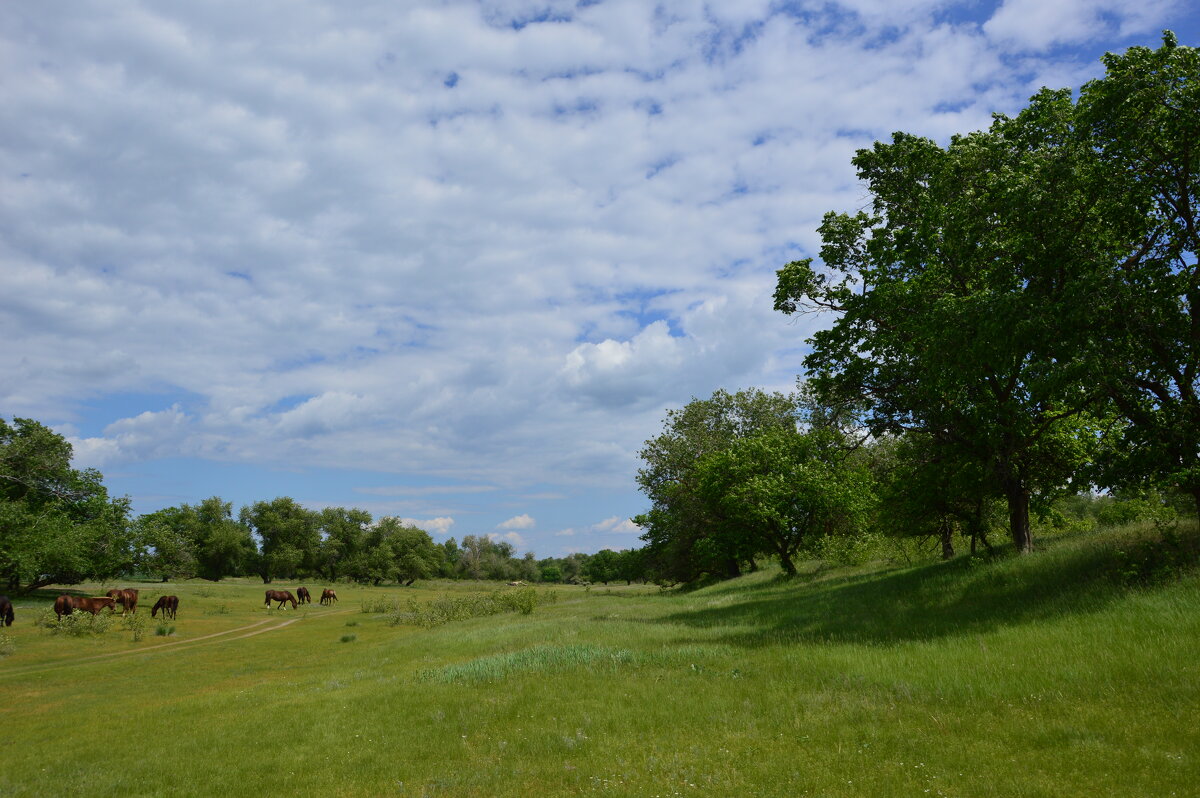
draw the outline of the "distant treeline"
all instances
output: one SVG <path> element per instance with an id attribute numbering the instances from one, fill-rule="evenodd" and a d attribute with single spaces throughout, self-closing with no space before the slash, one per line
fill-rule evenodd
<path id="1" fill-rule="evenodd" d="M 472 535 L 436 543 L 426 531 L 392 517 L 374 519 L 366 510 L 339 508 L 310 511 L 288 497 L 253 503 L 234 515 L 232 503 L 216 497 L 132 517 L 128 497 L 110 498 L 98 470 L 71 468 L 71 444 L 48 427 L 29 419 L 14 419 L 11 424 L 0 418 L 0 574 L 10 591 L 31 590 L 47 584 L 69 584 L 135 574 L 166 580 L 197 578 L 216 580 L 232 576 L 257 576 L 267 584 L 277 579 L 346 580 L 374 584 L 432 578 L 481 579 L 534 582 L 603 582 L 646 579 L 639 551 L 607 551 L 538 560 L 531 552 L 519 557 L 510 543 Z"/>

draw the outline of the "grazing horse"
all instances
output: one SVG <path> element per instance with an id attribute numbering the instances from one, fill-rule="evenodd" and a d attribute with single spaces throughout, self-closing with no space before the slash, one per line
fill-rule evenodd
<path id="1" fill-rule="evenodd" d="M 122 607 L 123 613 L 128 612 L 136 613 L 136 608 L 138 601 L 138 589 L 119 589 L 115 588 L 108 591 L 105 595 L 111 598 Z"/>
<path id="2" fill-rule="evenodd" d="M 165 618 L 169 617 L 174 619 L 176 616 L 179 600 L 177 596 L 160 596 L 152 608 L 152 617 L 156 616 L 157 611 L 162 610 Z"/>
<path id="3" fill-rule="evenodd" d="M 70 597 L 74 609 L 89 612 L 95 616 L 102 609 L 114 609 L 115 600 L 111 597 Z"/>
<path id="4" fill-rule="evenodd" d="M 333 589 L 327 588 L 323 590 L 319 603 L 323 605 L 329 604 L 330 605 L 338 600 L 336 593 Z"/>
<path id="5" fill-rule="evenodd" d="M 298 603 L 307 603 L 311 604 L 311 596 L 309 590 L 305 587 L 299 587 L 296 595 Z"/>
<path id="6" fill-rule="evenodd" d="M 7 596 L 0 596 L 0 625 L 7 626 L 11 626 L 14 619 L 14 613 L 12 604 Z"/>
<path id="7" fill-rule="evenodd" d="M 281 609 L 285 603 L 290 602 L 294 610 L 297 606 L 297 602 L 291 591 L 281 590 L 267 590 L 265 593 L 265 605 L 269 607 L 272 601 L 278 601 Z"/>
<path id="8" fill-rule="evenodd" d="M 54 605 L 54 610 L 59 620 L 64 615 L 69 614 L 75 609 L 75 597 L 67 594 L 62 594 L 56 598 Z"/>

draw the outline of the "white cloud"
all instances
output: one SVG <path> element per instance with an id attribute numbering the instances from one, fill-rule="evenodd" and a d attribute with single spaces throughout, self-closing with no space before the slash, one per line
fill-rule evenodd
<path id="1" fill-rule="evenodd" d="M 514 530 L 519 529 L 529 529 L 535 526 L 535 519 L 527 514 L 522 514 L 511 518 L 497 525 L 497 528 Z"/>
<path id="2" fill-rule="evenodd" d="M 427 519 L 405 518 L 400 519 L 401 523 L 417 527 L 424 530 L 432 535 L 447 535 L 454 523 L 454 519 L 450 517 L 438 517 Z"/>
<path id="3" fill-rule="evenodd" d="M 1168 11 L 1179 6 L 1176 0 L 1059 0 L 1050 3 L 1038 0 L 1007 0 L 984 26 L 984 30 L 989 36 L 1032 50 L 1042 50 L 1057 44 L 1073 44 L 1116 33 L 1123 35 L 1152 32 Z"/>
<path id="4" fill-rule="evenodd" d="M 498 533 L 490 533 L 486 536 L 494 542 L 501 541 L 505 541 L 512 544 L 518 551 L 523 550 L 527 548 L 527 543 L 524 537 L 518 532 L 512 531 L 502 535 Z"/>
<path id="5" fill-rule="evenodd" d="M 643 529 L 628 518 L 622 518 L 615 516 L 606 519 L 594 525 L 593 529 L 599 532 L 622 534 L 640 534 Z"/>

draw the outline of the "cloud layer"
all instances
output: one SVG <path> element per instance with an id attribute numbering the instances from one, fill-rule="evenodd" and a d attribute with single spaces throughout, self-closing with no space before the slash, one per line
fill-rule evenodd
<path id="1" fill-rule="evenodd" d="M 723 387 L 788 387 L 798 369 L 802 340 L 820 320 L 791 321 L 770 310 L 775 268 L 814 252 L 820 216 L 865 202 L 849 162 L 854 150 L 899 128 L 939 138 L 986 125 L 992 111 L 1015 111 L 1040 85 L 1076 85 L 1099 72 L 1098 54 L 1134 41 L 1154 45 L 1159 26 L 1186 27 L 1186 3 L 1038 3 L 1010 0 L 993 8 L 934 0 L 772 3 L 497 2 L 331 3 L 86 4 L 66 10 L 27 0 L 0 7 L 0 86 L 10 122 L 0 133 L 0 414 L 36 416 L 73 435 L 79 463 L 116 469 L 166 458 L 279 467 L 344 469 L 383 476 L 381 485 L 358 486 L 382 511 L 423 513 L 442 533 L 464 512 L 479 516 L 478 529 L 522 529 L 531 545 L 545 539 L 518 519 L 548 518 L 532 495 L 624 494 L 623 506 L 560 512 L 556 530 L 593 528 L 597 519 L 636 512 L 632 483 L 638 445 L 657 430 L 664 409 Z M 351 492 L 313 500 L 363 505 Z"/>

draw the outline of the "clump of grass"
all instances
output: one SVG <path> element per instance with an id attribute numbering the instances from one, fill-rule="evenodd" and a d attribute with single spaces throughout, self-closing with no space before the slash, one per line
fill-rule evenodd
<path id="1" fill-rule="evenodd" d="M 489 616 L 507 612 L 516 612 L 526 615 L 531 614 L 539 604 L 557 601 L 557 595 L 552 591 L 539 592 L 529 586 L 518 590 L 498 590 L 491 593 L 478 593 L 461 597 L 442 596 L 424 604 L 410 599 L 405 609 L 397 609 L 388 615 L 389 625 L 413 624 L 424 628 L 432 628 L 449 622 Z"/>
<path id="2" fill-rule="evenodd" d="M 175 626 L 164 623 L 159 623 L 155 631 L 156 636 L 165 637 L 172 636 L 175 632 Z"/>
<path id="3" fill-rule="evenodd" d="M 344 643 L 354 642 L 357 638 L 356 634 L 345 634 L 341 636 L 340 641 Z"/>
<path id="4" fill-rule="evenodd" d="M 586 669 L 592 672 L 605 668 L 612 671 L 636 663 L 638 658 L 631 650 L 585 645 L 537 646 L 510 653 L 483 657 L 467 662 L 419 672 L 419 680 L 446 683 L 475 683 L 498 680 L 517 673 L 542 672 L 558 672 L 575 669 Z"/>
<path id="5" fill-rule="evenodd" d="M 195 589 L 195 595 L 201 598 L 209 598 L 215 596 L 217 592 L 212 588 L 207 586 L 203 586 Z"/>
<path id="6" fill-rule="evenodd" d="M 382 597 L 373 597 L 363 601 L 361 609 L 361 612 L 365 614 L 375 614 L 394 613 L 400 610 L 400 606 L 398 600 L 380 596 Z"/>
<path id="7" fill-rule="evenodd" d="M 16 650 L 15 640 L 9 635 L 0 633 L 0 658 L 6 657 L 12 655 Z"/>
<path id="8" fill-rule="evenodd" d="M 203 613 L 207 616 L 218 615 L 225 615 L 230 613 L 231 611 L 225 604 L 221 604 L 214 607 L 205 609 Z"/>
<path id="9" fill-rule="evenodd" d="M 350 627 L 354 627 L 358 625 L 358 621 L 355 619 L 353 619 L 346 622 L 344 626 Z"/>

